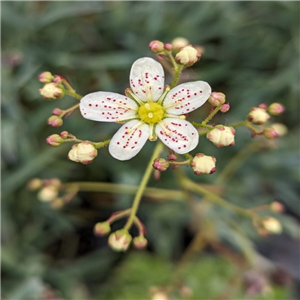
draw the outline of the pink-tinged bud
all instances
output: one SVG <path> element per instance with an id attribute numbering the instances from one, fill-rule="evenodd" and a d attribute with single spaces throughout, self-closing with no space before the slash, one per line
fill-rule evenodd
<path id="1" fill-rule="evenodd" d="M 72 146 L 72 149 L 69 151 L 68 158 L 73 161 L 82 163 L 83 164 L 88 164 L 92 162 L 94 158 L 98 155 L 98 152 L 94 145 L 90 142 L 89 141 L 85 141 L 85 142 L 80 143 Z"/>
<path id="2" fill-rule="evenodd" d="M 171 52 L 173 47 L 172 46 L 170 43 L 166 43 L 164 46 L 164 49 L 167 51 Z"/>
<path id="3" fill-rule="evenodd" d="M 207 133 L 206 138 L 212 142 L 212 143 L 218 147 L 231 146 L 233 146 L 235 143 L 235 130 L 231 127 L 221 125 L 217 125 L 214 129 Z"/>
<path id="4" fill-rule="evenodd" d="M 32 191 L 39 190 L 37 189 L 41 188 L 43 183 L 41 179 L 35 178 L 31 180 L 30 180 L 27 185 L 27 189 L 31 190 Z"/>
<path id="5" fill-rule="evenodd" d="M 64 97 L 65 93 L 64 89 L 62 85 L 63 84 L 55 83 L 46 83 L 43 88 L 39 90 L 41 95 L 47 100 L 50 100 L 59 99 L 63 97 Z"/>
<path id="6" fill-rule="evenodd" d="M 284 124 L 280 123 L 275 123 L 270 126 L 275 130 L 279 137 L 281 137 L 287 134 L 288 133 L 288 129 Z"/>
<path id="7" fill-rule="evenodd" d="M 270 114 L 273 115 L 277 116 L 278 115 L 284 112 L 285 111 L 285 107 L 282 104 L 278 103 L 273 103 L 267 108 L 269 109 L 267 109 Z"/>
<path id="8" fill-rule="evenodd" d="M 176 161 L 177 160 L 177 156 L 174 154 L 170 154 L 168 157 L 168 161 Z"/>
<path id="9" fill-rule="evenodd" d="M 48 120 L 48 125 L 55 127 L 61 127 L 63 125 L 63 121 L 61 117 L 55 115 L 51 116 Z"/>
<path id="10" fill-rule="evenodd" d="M 160 171 L 165 171 L 167 170 L 169 166 L 169 162 L 162 158 L 158 158 L 154 160 L 153 164 L 153 168 Z"/>
<path id="11" fill-rule="evenodd" d="M 191 66 L 197 62 L 200 58 L 201 55 L 198 53 L 196 49 L 190 46 L 187 46 L 183 48 L 176 54 L 175 58 L 178 63 L 183 65 L 187 67 Z"/>
<path id="12" fill-rule="evenodd" d="M 221 105 L 225 103 L 226 99 L 226 97 L 224 93 L 218 92 L 215 92 L 211 93 L 209 100 L 208 100 L 211 105 L 216 107 Z"/>
<path id="13" fill-rule="evenodd" d="M 271 127 L 268 127 L 264 129 L 263 132 L 264 137 L 268 139 L 273 139 L 279 137 L 278 133 Z"/>
<path id="14" fill-rule="evenodd" d="M 198 153 L 192 160 L 190 164 L 193 170 L 196 175 L 211 174 L 215 172 L 216 170 L 216 158 L 211 156 L 207 156 L 202 153 Z"/>
<path id="15" fill-rule="evenodd" d="M 267 109 L 267 105 L 268 104 L 262 103 L 258 105 L 258 107 L 266 110 Z"/>
<path id="16" fill-rule="evenodd" d="M 60 136 L 64 139 L 66 139 L 69 135 L 70 134 L 66 131 L 62 131 L 60 134 Z"/>
<path id="17" fill-rule="evenodd" d="M 42 188 L 38 194 L 37 196 L 40 201 L 44 202 L 48 202 L 52 201 L 56 199 L 58 195 L 58 191 L 57 187 L 53 186 L 45 186 L 47 187 Z"/>
<path id="18" fill-rule="evenodd" d="M 147 246 L 148 242 L 146 238 L 142 235 L 141 235 L 137 237 L 136 236 L 133 240 L 133 243 L 135 248 L 141 250 L 139 249 L 143 249 Z"/>
<path id="19" fill-rule="evenodd" d="M 272 217 L 267 217 L 262 220 L 262 225 L 265 230 L 269 233 L 276 234 L 280 234 L 282 231 L 282 226 L 280 222 L 276 219 Z"/>
<path id="20" fill-rule="evenodd" d="M 226 104 L 221 105 L 220 111 L 223 113 L 225 113 L 229 111 L 230 107 L 229 103 L 224 103 Z"/>
<path id="21" fill-rule="evenodd" d="M 65 77 L 60 75 L 55 75 L 53 81 L 53 82 L 58 83 L 62 83 L 65 79 Z"/>
<path id="22" fill-rule="evenodd" d="M 96 223 L 94 227 L 94 231 L 95 235 L 102 236 L 104 236 L 108 234 L 109 232 L 110 234 L 111 228 L 110 223 L 106 221 L 107 222 L 102 222 Z"/>
<path id="23" fill-rule="evenodd" d="M 43 83 L 51 83 L 53 81 L 54 77 L 50 72 L 45 72 L 41 73 L 38 77 L 39 81 Z"/>
<path id="24" fill-rule="evenodd" d="M 110 235 L 108 239 L 108 243 L 111 248 L 115 251 L 119 251 L 118 252 L 127 250 L 131 242 L 132 238 L 127 229 L 122 229 L 110 234 Z"/>
<path id="25" fill-rule="evenodd" d="M 151 41 L 149 45 L 149 49 L 154 53 L 159 54 L 157 53 L 162 53 L 164 50 L 164 45 L 161 41 L 155 40 L 153 41 Z"/>
<path id="26" fill-rule="evenodd" d="M 283 204 L 279 202 L 275 201 L 271 203 L 270 206 L 271 211 L 279 213 L 281 213 L 285 211 L 285 208 Z"/>
<path id="27" fill-rule="evenodd" d="M 177 37 L 179 38 L 176 38 L 171 42 L 172 46 L 176 52 L 177 51 L 178 51 L 184 47 L 188 46 L 189 45 L 189 41 L 185 38 L 181 37 Z"/>
<path id="28" fill-rule="evenodd" d="M 199 45 L 195 45 L 194 47 L 200 55 L 204 54 L 205 52 L 205 48 L 204 47 Z"/>
<path id="29" fill-rule="evenodd" d="M 46 140 L 48 145 L 49 144 L 51 146 L 56 147 L 60 146 L 64 141 L 64 139 L 63 139 L 57 134 L 52 134 L 54 135 L 50 135 Z"/>
<path id="30" fill-rule="evenodd" d="M 265 122 L 269 120 L 270 116 L 266 111 L 265 109 L 257 107 L 255 107 L 251 109 L 247 117 L 247 119 L 253 123 L 254 124 L 261 125 L 265 123 Z"/>
<path id="31" fill-rule="evenodd" d="M 52 113 L 54 115 L 60 115 L 62 112 L 63 111 L 59 108 L 55 108 Z"/>

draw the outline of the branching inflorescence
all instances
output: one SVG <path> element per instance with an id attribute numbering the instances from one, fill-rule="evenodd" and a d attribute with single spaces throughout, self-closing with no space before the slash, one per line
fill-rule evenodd
<path id="1" fill-rule="evenodd" d="M 159 199 L 184 198 L 186 191 L 200 195 L 206 200 L 250 218 L 260 234 L 277 233 L 281 230 L 280 224 L 274 217 L 261 217 L 256 209 L 244 209 L 223 199 L 216 190 L 194 182 L 186 176 L 180 167 L 189 165 L 196 175 L 210 174 L 216 171 L 216 158 L 203 153 L 189 154 L 199 145 L 199 136 L 203 135 L 217 147 L 234 146 L 237 127 L 246 126 L 251 131 L 252 137 L 261 136 L 267 142 L 285 134 L 287 130 L 283 124 L 269 122 L 271 115 L 280 115 L 285 108 L 277 102 L 268 106 L 263 103 L 251 109 L 245 120 L 231 125 L 215 124 L 210 122 L 218 112 L 225 113 L 231 109 L 225 94 L 220 92 L 213 92 L 209 84 L 203 81 L 197 81 L 178 84 L 181 72 L 199 61 L 204 47 L 190 46 L 185 39 L 175 39 L 172 44 L 153 40 L 149 45 L 150 50 L 157 55 L 159 61 L 148 57 L 140 58 L 133 63 L 129 78 L 130 88 L 125 90 L 125 96 L 112 92 L 102 91 L 80 96 L 65 77 L 44 72 L 38 78 L 45 85 L 40 90 L 41 95 L 48 100 L 62 99 L 66 94 L 81 101 L 65 111 L 56 107 L 47 123 L 55 128 L 63 125 L 63 119 L 68 117 L 79 108 L 83 117 L 90 120 L 102 122 L 114 122 L 123 124 L 111 139 L 95 142 L 78 139 L 75 135 L 65 131 L 47 137 L 47 143 L 55 148 L 66 142 L 74 143 L 68 155 L 69 160 L 85 164 L 92 163 L 98 154 L 98 150 L 107 146 L 111 156 L 121 161 L 128 160 L 136 156 L 148 140 L 157 143 L 138 187 L 120 185 L 104 183 L 63 183 L 56 179 L 33 179 L 28 186 L 31 190 L 39 190 L 38 197 L 41 201 L 50 202 L 53 208 L 59 208 L 69 202 L 79 190 L 123 192 L 135 194 L 132 207 L 126 210 L 115 212 L 108 220 L 95 224 L 95 235 L 105 235 L 111 232 L 111 223 L 122 218 L 128 218 L 124 228 L 110 234 L 108 241 L 111 248 L 117 251 L 126 251 L 132 241 L 135 247 L 139 249 L 146 247 L 145 227 L 137 215 L 140 200 L 149 190 L 147 184 L 153 172 L 156 179 L 160 179 L 160 173 L 171 167 L 177 174 L 179 185 L 184 192 L 177 190 L 152 189 L 152 193 Z M 211 105 L 211 109 L 205 120 L 190 122 L 186 120 L 189 113 L 201 107 L 206 101 Z M 216 184 L 223 184 L 238 167 L 238 155 L 225 168 L 217 179 Z M 260 147 L 261 143 L 260 139 L 253 142 L 241 155 L 246 156 Z M 165 79 L 163 67 L 174 76 L 170 86 L 165 86 Z M 277 202 L 263 208 L 280 212 L 282 209 Z M 129 232 L 133 223 L 138 229 L 139 235 L 132 239 Z M 161 157 L 164 150 L 168 151 L 166 157 Z"/>

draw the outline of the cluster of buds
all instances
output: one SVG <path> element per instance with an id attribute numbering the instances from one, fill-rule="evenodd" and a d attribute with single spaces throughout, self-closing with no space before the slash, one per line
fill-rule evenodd
<path id="1" fill-rule="evenodd" d="M 84 142 L 77 144 L 73 145 L 71 150 L 69 151 L 68 155 L 68 159 L 73 161 L 75 162 L 79 162 L 83 164 L 87 164 L 91 163 L 98 154 L 98 152 L 94 145 L 90 142 L 88 141 L 84 141 Z"/>
<path id="2" fill-rule="evenodd" d="M 121 252 L 127 251 L 132 241 L 135 248 L 140 250 L 146 247 L 148 242 L 144 236 L 145 232 L 145 227 L 141 221 L 135 216 L 135 223 L 139 230 L 139 235 L 133 238 L 132 237 L 127 229 L 123 228 L 114 232 L 109 235 L 108 242 L 109 245 L 114 251 Z M 130 209 L 126 211 L 121 211 L 113 213 L 109 219 L 103 222 L 96 223 L 94 227 L 94 231 L 95 235 L 100 236 L 105 236 L 111 232 L 111 224 L 117 220 L 126 216 L 130 213 Z"/>
<path id="3" fill-rule="evenodd" d="M 218 125 L 213 129 L 207 133 L 206 138 L 212 142 L 212 143 L 218 147 L 231 146 L 233 146 L 235 143 L 235 131 L 233 127 L 231 127 L 220 125 Z"/>
<path id="4" fill-rule="evenodd" d="M 39 89 L 41 95 L 47 100 L 52 100 L 59 99 L 65 96 L 65 90 L 63 84 L 60 82 L 55 82 L 55 76 L 54 76 L 49 72 L 42 72 L 38 77 L 40 82 L 44 83 L 44 84 L 43 88 Z"/>
<path id="5" fill-rule="evenodd" d="M 164 44 L 164 43 L 158 40 L 150 41 L 149 48 L 153 53 L 161 55 L 166 55 L 170 54 L 174 50 L 176 54 L 175 59 L 177 63 L 186 67 L 189 67 L 196 63 L 200 59 L 201 55 L 204 51 L 203 47 L 197 46 L 194 47 L 188 43 L 190 42 L 184 38 L 177 38 L 172 41 L 172 43 L 168 43 Z"/>
<path id="6" fill-rule="evenodd" d="M 42 202 L 49 202 L 53 208 L 59 208 L 64 204 L 63 199 L 59 197 L 59 191 L 61 187 L 62 184 L 60 180 L 55 178 L 51 179 L 46 179 L 42 180 L 42 179 L 35 178 L 31 180 L 27 183 L 27 188 L 32 191 L 38 191 L 37 198 Z"/>
<path id="7" fill-rule="evenodd" d="M 193 170 L 196 175 L 211 174 L 215 172 L 216 170 L 216 158 L 212 156 L 208 156 L 203 154 L 204 153 L 199 153 L 195 155 L 190 164 Z"/>

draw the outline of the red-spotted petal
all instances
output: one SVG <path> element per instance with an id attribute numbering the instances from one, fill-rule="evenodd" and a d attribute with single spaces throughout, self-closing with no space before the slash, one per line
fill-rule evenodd
<path id="1" fill-rule="evenodd" d="M 140 100 L 145 101 L 149 100 L 156 101 L 159 99 L 163 92 L 164 88 L 164 71 L 160 63 L 151 58 L 146 57 L 136 60 L 132 66 L 130 74 L 130 86 L 134 93 Z"/>
<path id="2" fill-rule="evenodd" d="M 136 110 L 132 110 L 138 108 L 137 104 L 131 99 L 122 95 L 116 93 L 106 92 L 96 92 L 87 95 L 82 98 L 80 102 L 80 109 L 81 113 L 84 118 L 96 121 L 109 122 L 114 122 L 118 120 L 127 119 L 133 117 L 137 114 Z"/>
<path id="3" fill-rule="evenodd" d="M 196 129 L 192 125 L 192 124 L 184 120 L 175 118 L 165 118 L 161 123 L 156 126 L 156 133 L 163 143 L 171 149 L 180 154 L 186 153 L 192 150 L 197 146 L 199 139 L 199 135 Z"/>
<path id="4" fill-rule="evenodd" d="M 124 124 L 115 134 L 110 142 L 109 147 L 109 151 L 111 155 L 115 158 L 119 160 L 128 160 L 135 156 L 139 152 L 146 142 L 149 136 L 150 129 L 149 125 L 144 123 L 139 126 L 136 125 L 141 121 L 137 120 L 133 120 Z M 135 128 L 129 132 L 128 132 L 131 128 Z"/>
<path id="5" fill-rule="evenodd" d="M 178 85 L 169 92 L 166 97 L 163 103 L 164 107 L 168 107 L 166 110 L 167 113 L 172 114 L 179 115 L 188 113 L 198 108 L 204 104 L 209 98 L 211 93 L 211 88 L 207 82 L 201 81 L 196 81 L 194 82 L 190 82 Z"/>

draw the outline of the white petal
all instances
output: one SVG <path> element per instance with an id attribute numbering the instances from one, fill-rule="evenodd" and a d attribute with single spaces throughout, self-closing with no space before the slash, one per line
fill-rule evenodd
<path id="1" fill-rule="evenodd" d="M 116 93 L 108 92 L 96 92 L 87 95 L 82 98 L 80 102 L 80 109 L 81 113 L 84 118 L 96 121 L 109 122 L 113 122 L 119 119 L 125 119 L 136 116 L 136 111 L 127 107 L 138 108 L 137 104 L 131 99 L 122 95 Z"/>
<path id="2" fill-rule="evenodd" d="M 171 106 L 165 110 L 167 113 L 172 114 L 179 115 L 188 113 L 198 108 L 204 104 L 209 98 L 211 93 L 211 88 L 207 82 L 201 81 L 194 82 L 190 82 L 178 85 L 169 92 L 166 97 L 163 103 L 164 106 Z M 176 101 L 180 101 L 177 103 L 176 105 Z M 170 105 L 174 104 L 174 106 Z"/>
<path id="3" fill-rule="evenodd" d="M 110 142 L 109 147 L 109 151 L 111 155 L 115 158 L 119 160 L 128 160 L 135 156 L 139 152 L 146 142 L 149 136 L 149 125 L 145 124 L 145 123 L 139 126 L 128 133 L 127 130 L 137 125 L 141 121 L 137 120 L 133 120 L 124 124 L 115 134 Z"/>
<path id="4" fill-rule="evenodd" d="M 197 131 L 192 124 L 184 120 L 177 118 L 167 118 L 162 121 L 164 126 L 164 127 L 159 124 L 156 127 L 156 133 L 163 143 L 171 149 L 180 154 L 186 153 L 192 150 L 197 146 L 199 139 L 199 135 Z M 168 131 L 166 134 L 166 130 Z"/>
<path id="5" fill-rule="evenodd" d="M 143 101 L 147 101 L 149 97 L 154 101 L 158 100 L 162 94 L 164 89 L 164 71 L 161 64 L 151 58 L 146 57 L 136 60 L 132 66 L 130 74 L 130 84 L 131 88 L 136 96 Z"/>

